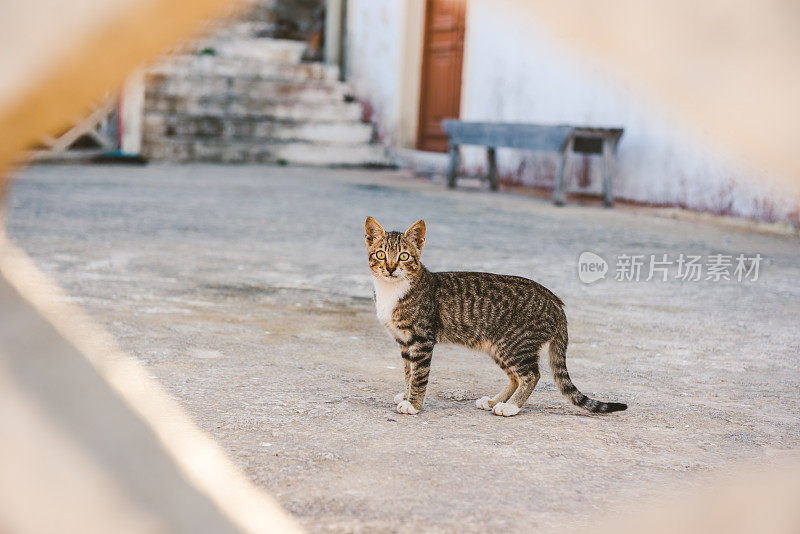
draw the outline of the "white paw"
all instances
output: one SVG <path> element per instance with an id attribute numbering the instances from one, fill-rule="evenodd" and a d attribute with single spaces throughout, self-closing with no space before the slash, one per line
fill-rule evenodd
<path id="1" fill-rule="evenodd" d="M 482 410 L 492 411 L 492 407 L 490 406 L 489 402 L 491 398 L 487 396 L 486 396 L 476 400 L 475 403 L 476 407 Z"/>
<path id="2" fill-rule="evenodd" d="M 406 400 L 406 393 L 402 392 L 397 394 L 394 397 L 394 404 L 398 404 L 403 401 Z"/>
<path id="3" fill-rule="evenodd" d="M 413 415 L 417 414 L 419 410 L 414 407 L 408 400 L 402 400 L 397 406 L 397 412 L 405 414 Z"/>
<path id="4" fill-rule="evenodd" d="M 514 416 L 520 411 L 520 407 L 517 406 L 511 403 L 502 403 L 502 402 L 495 405 L 492 410 L 494 414 L 506 417 Z"/>

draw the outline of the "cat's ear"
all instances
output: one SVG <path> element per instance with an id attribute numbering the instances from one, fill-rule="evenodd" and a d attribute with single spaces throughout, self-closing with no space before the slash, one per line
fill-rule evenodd
<path id="1" fill-rule="evenodd" d="M 382 226 L 372 217 L 367 217 L 365 224 L 365 242 L 368 247 L 372 245 L 374 241 L 385 236 L 386 233 Z"/>
<path id="2" fill-rule="evenodd" d="M 425 242 L 426 226 L 424 220 L 421 219 L 409 227 L 404 234 L 405 238 L 415 244 L 415 245 L 420 251 L 424 246 Z"/>

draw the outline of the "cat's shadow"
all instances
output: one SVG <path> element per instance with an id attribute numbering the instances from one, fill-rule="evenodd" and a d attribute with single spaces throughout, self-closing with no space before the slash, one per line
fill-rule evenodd
<path id="1" fill-rule="evenodd" d="M 569 406 L 560 407 L 552 406 L 540 406 L 532 405 L 530 406 L 525 406 L 523 410 L 520 414 L 527 412 L 528 413 L 546 413 L 550 415 L 556 415 L 571 416 L 593 418 L 603 418 L 608 416 L 609 414 L 594 413 L 583 411 L 571 410 Z"/>

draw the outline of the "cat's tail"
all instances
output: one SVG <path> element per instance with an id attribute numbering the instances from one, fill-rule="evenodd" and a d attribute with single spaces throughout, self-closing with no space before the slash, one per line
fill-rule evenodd
<path id="1" fill-rule="evenodd" d="M 549 345 L 550 363 L 554 378 L 561 392 L 575 405 L 594 413 L 609 413 L 627 409 L 627 404 L 621 403 L 599 401 L 588 397 L 580 392 L 571 380 L 566 367 L 566 352 L 568 341 L 566 322 L 565 320 Z"/>

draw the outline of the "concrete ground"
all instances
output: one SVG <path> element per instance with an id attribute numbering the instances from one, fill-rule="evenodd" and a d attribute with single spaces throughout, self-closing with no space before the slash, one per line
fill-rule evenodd
<path id="1" fill-rule="evenodd" d="M 692 486 L 710 469 L 725 469 L 739 461 L 765 461 L 800 448 L 800 328 L 800 244 L 796 237 L 776 235 L 705 218 L 669 216 L 664 210 L 581 206 L 553 207 L 544 200 L 472 190 L 452 192 L 401 173 L 248 166 L 152 166 L 144 167 L 41 166 L 24 171 L 14 185 L 7 207 L 8 233 L 130 352 L 180 401 L 203 429 L 215 436 L 253 481 L 267 489 L 311 531 L 362 532 L 483 532 L 501 528 L 542 530 L 589 525 L 599 512 L 611 512 L 671 489 Z M 590 415 L 566 403 L 546 372 L 522 413 L 509 419 L 475 409 L 474 399 L 500 390 L 506 377 L 487 357 L 456 347 L 437 347 L 424 409 L 417 417 L 396 414 L 390 399 L 402 388 L 402 366 L 398 351 L 375 318 L 363 241 L 363 221 L 368 214 L 397 230 L 425 217 L 429 232 L 423 258 L 431 270 L 484 270 L 534 277 L 564 299 L 570 323 L 569 369 L 578 387 L 597 398 L 629 402 L 629 411 L 605 416 Z M 679 254 L 763 255 L 758 281 L 685 282 L 680 280 L 615 282 L 614 259 L 618 254 L 668 254 L 674 261 Z M 611 262 L 608 278 L 587 286 L 577 279 L 577 257 L 589 249 Z"/>

